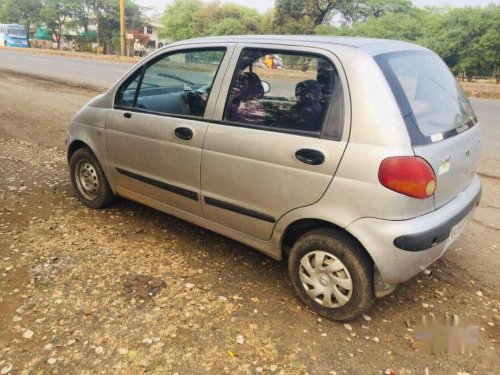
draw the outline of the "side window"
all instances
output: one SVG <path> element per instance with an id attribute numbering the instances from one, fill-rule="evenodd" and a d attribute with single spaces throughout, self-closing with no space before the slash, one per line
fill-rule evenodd
<path id="1" fill-rule="evenodd" d="M 142 68 L 139 68 L 138 71 L 123 84 L 118 91 L 115 101 L 115 106 L 122 108 L 131 108 L 133 105 L 136 92 L 141 76 Z"/>
<path id="2" fill-rule="evenodd" d="M 120 88 L 116 97 L 115 106 L 129 108 L 155 113 L 199 117 L 203 116 L 215 76 L 225 53 L 224 48 L 213 49 L 193 50 L 173 53 L 162 56 L 152 62 L 135 77 L 128 81 Z"/>
<path id="3" fill-rule="evenodd" d="M 288 51 L 244 49 L 237 67 L 228 98 L 224 120 L 231 122 L 279 131 L 300 132 L 308 132 L 319 135 L 330 106 L 338 110 L 341 106 L 332 104 L 332 99 L 340 101 L 341 83 L 334 65 L 326 58 L 316 55 Z"/>

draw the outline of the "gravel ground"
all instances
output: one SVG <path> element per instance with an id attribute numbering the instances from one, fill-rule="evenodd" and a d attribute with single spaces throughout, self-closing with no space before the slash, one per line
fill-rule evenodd
<path id="1" fill-rule="evenodd" d="M 396 374 L 500 374 L 498 357 L 500 334 L 500 283 L 497 276 L 500 265 L 500 180 L 484 177 L 484 195 L 474 220 L 450 251 L 433 266 L 433 277 L 419 276 L 401 285 L 392 295 L 377 301 L 368 316 L 346 325 L 320 319 L 297 300 L 288 279 L 285 262 L 276 262 L 240 244 L 144 206 L 122 200 L 111 208 L 98 211 L 85 208 L 74 199 L 69 181 L 64 144 L 66 126 L 73 113 L 96 93 L 0 72 L 0 276 L 0 374 L 76 373 L 231 374 L 382 374 L 388 369 L 394 369 Z M 453 313 L 479 326 L 479 347 L 471 353 L 460 355 L 427 354 L 414 349 L 416 325 L 424 314 L 440 315 Z"/>

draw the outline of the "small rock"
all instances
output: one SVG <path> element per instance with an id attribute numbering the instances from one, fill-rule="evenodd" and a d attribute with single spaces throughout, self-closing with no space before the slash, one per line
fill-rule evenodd
<path id="1" fill-rule="evenodd" d="M 372 319 L 369 315 L 364 314 L 362 315 L 364 320 L 369 321 L 373 320 Z"/>
<path id="2" fill-rule="evenodd" d="M 429 308 L 429 304 L 425 303 L 422 303 L 422 307 L 425 308 Z"/>
<path id="3" fill-rule="evenodd" d="M 98 354 L 102 354 L 104 352 L 104 348 L 100 346 L 99 346 L 95 348 L 95 353 Z"/>
<path id="4" fill-rule="evenodd" d="M 479 289 L 478 292 L 477 290 L 475 294 L 480 297 L 484 296 L 483 295 L 483 294 Z"/>
<path id="5" fill-rule="evenodd" d="M 278 368 L 277 365 L 271 365 L 269 368 L 271 372 L 275 372 L 277 369 Z"/>
<path id="6" fill-rule="evenodd" d="M 13 365 L 11 364 L 9 364 L 7 365 L 0 370 L 0 374 L 4 375 L 10 373 L 11 369 L 12 371 Z"/>
<path id="7" fill-rule="evenodd" d="M 344 328 L 350 331 L 352 331 L 352 326 L 349 324 L 344 324 Z"/>
<path id="8" fill-rule="evenodd" d="M 76 342 L 77 341 L 73 339 L 69 339 L 71 340 L 68 340 L 67 345 L 70 346 L 74 345 Z"/>
<path id="9" fill-rule="evenodd" d="M 373 337 L 373 341 L 377 343 L 381 342 L 379 341 L 381 340 L 377 337 Z"/>
<path id="10" fill-rule="evenodd" d="M 48 364 L 52 366 L 53 365 L 57 362 L 57 359 L 55 358 L 49 358 L 47 361 Z"/>
<path id="11" fill-rule="evenodd" d="M 190 283 L 186 283 L 185 286 L 187 290 L 190 290 L 194 288 L 195 286 L 194 284 Z"/>
<path id="12" fill-rule="evenodd" d="M 45 351 L 46 349 L 47 351 L 52 349 L 53 345 L 50 343 L 49 343 L 45 345 L 44 347 Z"/>
<path id="13" fill-rule="evenodd" d="M 16 316 L 13 317 L 12 321 L 17 322 L 22 320 L 22 319 L 21 317 L 16 315 Z"/>
<path id="14" fill-rule="evenodd" d="M 151 354 L 156 355 L 161 353 L 164 345 L 164 343 L 160 342 L 158 342 L 154 344 L 149 349 Z"/>
<path id="15" fill-rule="evenodd" d="M 261 367 L 257 367 L 256 370 L 257 373 L 262 373 L 263 372 L 263 368 Z"/>
<path id="16" fill-rule="evenodd" d="M 243 344 L 245 340 L 243 336 L 241 335 L 237 335 L 236 340 L 237 343 L 241 345 Z"/>
<path id="17" fill-rule="evenodd" d="M 128 354 L 128 349 L 126 348 L 119 348 L 118 351 L 119 354 L 124 355 Z"/>
<path id="18" fill-rule="evenodd" d="M 142 341 L 143 344 L 150 345 L 154 342 L 153 341 L 151 338 L 144 338 Z"/>
<path id="19" fill-rule="evenodd" d="M 23 337 L 27 339 L 31 339 L 33 337 L 34 333 L 32 330 L 28 329 L 26 329 L 23 334 Z"/>

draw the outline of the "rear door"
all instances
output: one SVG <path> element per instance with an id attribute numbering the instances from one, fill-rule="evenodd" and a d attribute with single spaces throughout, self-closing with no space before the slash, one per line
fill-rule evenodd
<path id="1" fill-rule="evenodd" d="M 462 191 L 469 186 L 476 172 L 481 150 L 481 132 L 471 105 L 458 83 L 444 62 L 435 54 L 429 51 L 400 51 L 377 56 L 376 59 L 388 80 L 406 123 L 413 146 L 414 153 L 428 161 L 433 168 L 437 179 L 437 187 L 435 193 L 435 208 L 442 206 L 454 198 Z"/>
<path id="2" fill-rule="evenodd" d="M 202 179 L 203 210 L 205 218 L 248 235 L 265 240 L 270 238 L 275 224 L 279 218 L 289 211 L 299 207 L 313 204 L 321 198 L 333 178 L 346 145 L 348 129 L 343 126 L 349 123 L 349 107 L 343 87 L 346 87 L 344 75 L 339 69 L 340 65 L 333 54 L 311 48 L 270 45 L 263 49 L 261 45 L 239 44 L 234 53 L 234 59 L 228 69 L 217 104 L 214 120 L 207 130 L 203 149 L 201 175 Z M 270 60 L 275 60 L 273 64 L 265 64 Z"/>

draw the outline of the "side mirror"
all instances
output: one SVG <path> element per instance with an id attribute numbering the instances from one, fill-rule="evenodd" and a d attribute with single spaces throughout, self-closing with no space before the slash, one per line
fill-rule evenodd
<path id="1" fill-rule="evenodd" d="M 263 85 L 264 93 L 268 93 L 269 92 L 271 88 L 270 84 L 266 81 L 261 81 L 262 87 Z"/>

